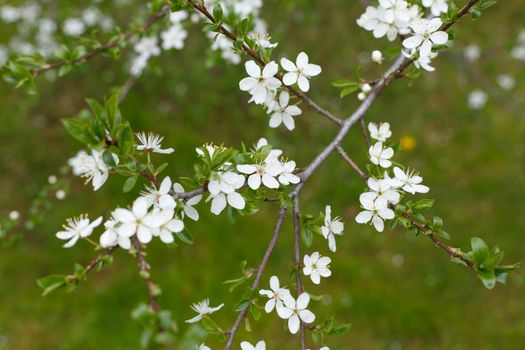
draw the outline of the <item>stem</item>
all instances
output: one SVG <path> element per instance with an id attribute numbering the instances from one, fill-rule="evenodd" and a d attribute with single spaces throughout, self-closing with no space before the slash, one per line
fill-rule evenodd
<path id="1" fill-rule="evenodd" d="M 366 124 L 364 118 L 361 118 L 360 121 L 360 126 L 361 132 L 363 136 L 365 143 L 367 147 L 367 151 L 371 146 L 371 143 L 369 135 L 367 131 Z"/>
<path id="2" fill-rule="evenodd" d="M 294 201 L 293 213 L 294 221 L 294 263 L 297 270 L 296 274 L 297 298 L 303 291 L 301 271 L 300 240 L 300 216 L 299 199 L 298 195 L 293 197 Z M 302 320 L 300 320 L 300 338 L 301 350 L 306 350 L 305 337 L 305 329 Z"/>
<path id="3" fill-rule="evenodd" d="M 145 280 L 147 290 L 149 299 L 149 304 L 153 312 L 157 314 L 161 311 L 160 306 L 158 302 L 156 289 L 158 288 L 153 282 L 150 275 L 150 270 L 151 268 L 149 264 L 146 260 L 146 252 L 142 248 L 141 244 L 136 237 L 134 240 L 134 246 L 137 252 L 137 263 L 141 277 Z"/>
<path id="4" fill-rule="evenodd" d="M 287 209 L 286 207 L 281 207 L 277 218 L 272 237 L 269 243 L 261 262 L 258 267 L 255 279 L 251 286 L 254 291 L 258 287 L 263 273 L 271 255 L 275 247 L 281 230 L 282 224 L 286 215 Z M 231 330 L 230 330 L 228 339 L 226 344 L 223 350 L 230 350 L 232 346 L 234 338 L 242 322 L 246 317 L 248 312 L 249 306 L 246 306 L 239 314 Z"/>
<path id="5" fill-rule="evenodd" d="M 369 177 L 362 171 L 359 167 L 347 154 L 341 146 L 337 146 L 337 150 L 338 152 L 341 156 L 359 175 L 363 180 L 367 181 Z"/>

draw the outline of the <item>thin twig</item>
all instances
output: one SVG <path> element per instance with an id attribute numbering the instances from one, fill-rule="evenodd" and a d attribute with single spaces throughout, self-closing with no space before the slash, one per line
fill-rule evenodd
<path id="1" fill-rule="evenodd" d="M 371 145 L 370 137 L 369 136 L 364 118 L 361 118 L 360 121 L 360 127 L 361 133 L 363 136 L 363 138 L 367 147 L 367 149 L 369 149 Z"/>
<path id="2" fill-rule="evenodd" d="M 269 243 L 261 262 L 258 266 L 256 276 L 253 283 L 252 283 L 251 287 L 254 291 L 258 287 L 264 271 L 271 255 L 275 247 L 281 230 L 282 224 L 284 220 L 286 215 L 287 209 L 286 207 L 281 207 L 277 218 L 272 237 Z M 242 309 L 237 318 L 232 328 L 228 333 L 228 340 L 223 350 L 230 350 L 232 346 L 234 338 L 241 324 L 247 315 L 249 307 L 247 306 Z"/>
<path id="3" fill-rule="evenodd" d="M 298 195 L 293 198 L 294 202 L 293 212 L 294 230 L 294 263 L 297 270 L 296 273 L 296 278 L 297 296 L 299 297 L 303 291 L 301 271 L 301 265 L 300 242 L 300 216 L 299 197 Z M 306 350 L 305 335 L 305 330 L 304 325 L 302 321 L 300 321 L 300 338 L 301 350 Z"/>
<path id="4" fill-rule="evenodd" d="M 359 167 L 348 155 L 340 145 L 336 147 L 338 152 L 345 161 L 356 171 L 363 180 L 367 181 L 369 177 L 362 171 Z"/>
<path id="5" fill-rule="evenodd" d="M 57 69 L 68 64 L 75 64 L 85 62 L 90 60 L 97 56 L 101 53 L 118 47 L 120 46 L 122 41 L 127 41 L 138 32 L 135 30 L 120 34 L 119 40 L 112 40 L 106 44 L 101 46 L 96 49 L 85 54 L 71 61 L 61 61 L 45 65 L 41 68 L 33 71 L 33 77 L 36 77 L 47 71 Z M 168 4 L 162 8 L 162 10 L 153 15 L 148 19 L 143 27 L 139 31 L 139 33 L 143 33 L 156 23 L 167 14 L 170 10 L 170 6 Z"/>
<path id="6" fill-rule="evenodd" d="M 149 299 L 149 303 L 150 307 L 155 314 L 158 314 L 161 310 L 158 302 L 156 289 L 158 288 L 154 283 L 151 278 L 150 273 L 150 266 L 146 259 L 146 252 L 142 248 L 141 244 L 136 237 L 134 240 L 134 246 L 136 251 L 137 257 L 137 263 L 141 277 L 144 279 Z"/>
<path id="7" fill-rule="evenodd" d="M 291 86 L 286 86 L 283 82 L 283 75 L 279 72 L 276 76 L 290 92 L 318 113 L 324 116 L 337 125 L 342 125 L 342 120 L 320 106 L 303 92 L 296 89 Z M 201 13 L 213 23 L 218 24 L 218 22 L 205 6 L 203 2 L 198 2 L 194 0 L 187 0 L 193 8 Z M 244 43 L 241 47 L 243 51 L 254 59 L 260 65 L 264 67 L 266 63 L 257 51 L 245 44 Z M 220 23 L 218 26 L 219 31 L 233 42 L 237 42 L 238 37 Z"/>

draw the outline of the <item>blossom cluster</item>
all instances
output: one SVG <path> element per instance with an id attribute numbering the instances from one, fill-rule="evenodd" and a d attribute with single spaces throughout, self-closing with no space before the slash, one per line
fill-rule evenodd
<path id="1" fill-rule="evenodd" d="M 369 127 L 370 135 L 374 142 L 369 149 L 369 158 L 372 164 L 378 167 L 384 176 L 375 178 L 370 176 L 367 181 L 367 191 L 361 194 L 359 198 L 360 203 L 363 209 L 355 218 L 356 222 L 363 224 L 367 223 L 371 223 L 378 232 L 384 231 L 384 221 L 394 219 L 395 215 L 393 207 L 399 203 L 403 194 L 427 193 L 429 188 L 421 184 L 423 179 L 415 172 L 395 166 L 392 170 L 393 163 L 391 159 L 394 154 L 394 149 L 384 144 L 392 134 L 388 123 L 382 123 L 378 125 L 370 122 Z"/>
<path id="2" fill-rule="evenodd" d="M 275 128 L 283 124 L 288 130 L 292 130 L 296 127 L 294 118 L 302 114 L 301 109 L 295 105 L 290 105 L 290 96 L 288 91 L 284 90 L 280 91 L 282 86 L 290 87 L 296 85 L 302 92 L 308 92 L 310 88 L 310 79 L 320 74 L 322 70 L 319 65 L 310 63 L 308 55 L 304 52 L 300 52 L 294 62 L 284 57 L 281 59 L 280 64 L 285 73 L 281 76 L 279 70 L 279 66 L 275 61 L 271 61 L 260 67 L 254 60 L 246 61 L 245 68 L 248 76 L 239 82 L 239 86 L 240 90 L 247 92 L 252 96 L 249 101 L 267 108 L 267 114 L 271 115 L 269 122 L 270 127 Z"/>
<path id="3" fill-rule="evenodd" d="M 16 35 L 12 36 L 9 42 L 4 45 L 0 44 L 0 66 L 6 62 L 10 53 L 27 55 L 40 54 L 45 57 L 51 55 L 60 48 L 61 40 L 59 35 L 70 36 L 77 36 L 82 35 L 93 29 L 99 29 L 103 31 L 109 31 L 113 29 L 114 25 L 114 21 L 112 17 L 102 12 L 99 8 L 94 5 L 78 10 L 73 16 L 62 18 L 57 18 L 57 14 L 44 6 L 38 1 L 29 0 L 19 5 L 15 5 L 7 4 L 0 7 L 0 20 L 11 25 L 17 25 L 18 30 Z M 119 0 L 115 5 L 122 6 L 125 1 Z"/>
<path id="4" fill-rule="evenodd" d="M 372 32 L 375 38 L 380 38 L 386 36 L 389 41 L 394 41 L 398 36 L 406 37 L 403 41 L 403 46 L 409 51 L 405 54 L 409 57 L 417 53 L 419 54 L 415 65 L 429 71 L 435 70 L 430 64 L 431 61 L 437 54 L 431 50 L 435 46 L 445 44 L 448 40 L 448 33 L 438 30 L 442 25 L 442 21 L 438 18 L 423 18 L 425 14 L 425 9 L 429 11 L 432 16 L 439 16 L 448 10 L 448 0 L 422 0 L 422 7 L 416 4 L 411 5 L 408 1 L 402 0 L 379 0 L 378 7 L 368 6 L 365 11 L 357 20 L 358 25 L 368 31 Z"/>

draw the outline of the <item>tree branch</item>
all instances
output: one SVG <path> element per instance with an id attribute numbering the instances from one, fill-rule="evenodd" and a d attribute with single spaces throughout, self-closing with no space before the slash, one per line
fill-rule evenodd
<path id="1" fill-rule="evenodd" d="M 272 237 L 269 243 L 261 262 L 258 267 L 255 279 L 251 286 L 253 290 L 257 289 L 258 287 L 264 271 L 271 255 L 275 247 L 281 230 L 282 224 L 284 220 L 286 215 L 287 209 L 286 207 L 281 207 L 277 218 Z M 250 306 L 246 306 L 239 314 L 232 328 L 229 332 L 228 339 L 226 344 L 223 350 L 230 350 L 232 346 L 234 338 L 242 322 L 246 317 Z"/>
<path id="2" fill-rule="evenodd" d="M 134 240 L 134 247 L 137 252 L 137 263 L 139 270 L 140 276 L 144 279 L 149 299 L 149 303 L 150 307 L 155 314 L 157 314 L 161 311 L 158 301 L 157 296 L 158 292 L 157 291 L 158 287 L 154 284 L 151 278 L 150 271 L 150 266 L 146 259 L 146 252 L 142 248 L 141 244 L 136 237 Z"/>
<path id="3" fill-rule="evenodd" d="M 297 270 L 296 272 L 296 276 L 297 298 L 303 291 L 301 269 L 300 239 L 300 216 L 299 199 L 298 195 L 293 197 L 294 203 L 293 211 L 294 231 L 294 264 Z M 301 350 L 306 350 L 305 337 L 305 330 L 304 325 L 302 321 L 300 321 L 300 338 Z"/>

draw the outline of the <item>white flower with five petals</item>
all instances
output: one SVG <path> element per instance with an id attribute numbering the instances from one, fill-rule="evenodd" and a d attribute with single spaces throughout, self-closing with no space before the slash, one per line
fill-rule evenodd
<path id="1" fill-rule="evenodd" d="M 191 219 L 195 221 L 199 221 L 199 214 L 197 210 L 193 207 L 196 205 L 201 201 L 202 197 L 202 195 L 199 195 L 192 197 L 185 201 L 180 201 L 182 206 L 183 206 L 183 214 L 187 216 Z M 173 183 L 173 191 L 178 194 L 182 193 L 186 192 L 185 191 L 181 184 L 177 183 Z"/>
<path id="2" fill-rule="evenodd" d="M 270 279 L 270 290 L 266 290 L 260 289 L 259 294 L 267 296 L 269 299 L 266 303 L 264 308 L 267 313 L 273 312 L 274 307 L 279 315 L 284 307 L 283 303 L 285 298 L 291 298 L 291 294 L 289 290 L 285 288 L 280 287 L 279 280 L 277 276 L 272 276 Z"/>
<path id="3" fill-rule="evenodd" d="M 146 192 L 142 192 L 141 195 L 148 200 L 149 205 L 154 205 L 155 208 L 162 209 L 172 209 L 176 207 L 176 203 L 172 196 L 170 192 L 172 184 L 170 177 L 165 177 L 161 183 L 158 189 L 152 187 L 148 187 Z"/>
<path id="4" fill-rule="evenodd" d="M 379 179 L 369 178 L 367 181 L 368 186 L 371 191 L 367 192 L 361 194 L 360 199 L 361 202 L 366 201 L 374 201 L 377 199 L 385 201 L 389 203 L 396 204 L 399 202 L 401 195 L 392 186 L 392 179 Z"/>
<path id="5" fill-rule="evenodd" d="M 371 222 L 375 228 L 379 232 L 383 232 L 384 228 L 384 220 L 389 220 L 394 218 L 395 214 L 392 210 L 388 208 L 386 201 L 378 199 L 373 201 L 368 198 L 361 197 L 360 200 L 361 204 L 365 210 L 360 212 L 356 217 L 356 222 L 362 224 L 366 223 Z"/>
<path id="6" fill-rule="evenodd" d="M 331 218 L 331 206 L 327 205 L 325 209 L 325 213 L 324 224 L 321 228 L 321 232 L 324 238 L 328 240 L 329 249 L 333 252 L 337 251 L 336 250 L 336 244 L 335 235 L 343 235 L 344 226 L 339 217 Z"/>
<path id="7" fill-rule="evenodd" d="M 145 197 L 139 197 L 134 202 L 131 209 L 116 208 L 113 212 L 113 218 L 122 224 L 117 229 L 120 236 L 131 237 L 136 234 L 139 241 L 145 244 L 150 242 L 153 236 L 153 231 L 157 229 L 163 222 L 162 218 L 158 213 L 152 212 L 148 212 L 150 205 Z"/>
<path id="8" fill-rule="evenodd" d="M 208 188 L 210 195 L 207 201 L 212 199 L 211 210 L 212 214 L 218 215 L 223 211 L 227 204 L 228 204 L 234 208 L 241 210 L 245 208 L 245 200 L 236 190 L 242 187 L 245 182 L 245 177 L 241 175 L 231 172 L 226 172 L 222 173 L 219 173 L 217 178 L 209 181 Z"/>
<path id="9" fill-rule="evenodd" d="M 310 86 L 309 79 L 320 74 L 322 70 L 319 65 L 309 63 L 309 58 L 307 54 L 301 51 L 297 57 L 295 63 L 286 58 L 282 58 L 280 62 L 283 69 L 288 72 L 283 77 L 283 82 L 286 86 L 290 86 L 297 83 L 300 89 L 304 92 L 309 92 Z"/>
<path id="10" fill-rule="evenodd" d="M 296 300 L 292 297 L 284 299 L 285 308 L 281 312 L 280 317 L 288 320 L 288 327 L 291 334 L 296 334 L 298 331 L 302 322 L 309 324 L 315 321 L 315 316 L 312 312 L 307 309 L 310 299 L 309 294 L 304 292 Z"/>
<path id="11" fill-rule="evenodd" d="M 157 134 L 140 132 L 141 133 L 136 133 L 136 135 L 140 143 L 140 144 L 136 146 L 137 150 L 146 152 L 151 153 L 170 154 L 174 152 L 174 148 L 162 149 L 161 144 L 164 138 Z"/>
<path id="12" fill-rule="evenodd" d="M 100 225 L 102 221 L 102 217 L 99 217 L 92 222 L 90 222 L 88 215 L 80 215 L 82 216 L 67 219 L 66 223 L 63 227 L 64 230 L 56 233 L 56 238 L 63 240 L 69 240 L 62 246 L 65 248 L 69 248 L 75 245 L 78 239 L 87 237 L 91 235 L 94 229 Z"/>
<path id="13" fill-rule="evenodd" d="M 251 189 L 256 190 L 261 186 L 261 182 L 266 188 L 275 189 L 279 188 L 279 183 L 276 179 L 276 175 L 277 177 L 281 171 L 281 165 L 277 162 L 264 162 L 260 164 L 251 164 L 253 165 L 245 164 L 237 165 L 237 170 L 244 174 L 249 175 L 248 180 L 248 185 Z"/>
<path id="14" fill-rule="evenodd" d="M 416 172 L 405 171 L 398 167 L 394 167 L 393 169 L 395 177 L 392 179 L 390 181 L 393 186 L 397 188 L 401 188 L 405 191 L 412 194 L 419 193 L 428 193 L 430 188 L 420 183 L 424 180 Z"/>
<path id="15" fill-rule="evenodd" d="M 388 168 L 393 164 L 390 160 L 394 154 L 393 149 L 389 147 L 385 148 L 382 142 L 377 142 L 369 148 L 369 154 L 371 162 L 384 168 Z"/>
<path id="16" fill-rule="evenodd" d="M 255 61 L 251 60 L 245 63 L 245 67 L 249 77 L 242 79 L 239 84 L 240 90 L 248 92 L 252 95 L 252 99 L 256 104 L 260 104 L 264 103 L 269 93 L 274 92 L 281 86 L 281 82 L 275 77 L 278 71 L 278 65 L 272 61 L 265 65 L 263 70 Z"/>
<path id="17" fill-rule="evenodd" d="M 274 101 L 270 104 L 269 109 L 269 113 L 271 113 L 271 117 L 268 125 L 272 128 L 277 128 L 279 125 L 284 124 L 288 130 L 292 131 L 295 127 L 295 122 L 294 117 L 298 116 L 302 114 L 302 112 L 300 108 L 294 105 L 289 105 L 289 101 L 290 97 L 288 91 L 282 91 L 279 96 L 279 101 Z"/>
<path id="18" fill-rule="evenodd" d="M 117 245 L 126 250 L 131 248 L 131 242 L 130 237 L 119 234 L 117 227 L 118 222 L 114 219 L 110 219 L 104 223 L 105 231 L 100 237 L 99 241 L 100 245 L 104 248 L 108 248 L 113 247 Z"/>
<path id="19" fill-rule="evenodd" d="M 414 49 L 418 49 L 420 56 L 425 57 L 429 56 L 434 45 L 444 45 L 448 40 L 448 33 L 439 30 L 443 23 L 440 18 L 435 18 L 430 20 L 426 19 L 416 19 L 410 25 L 414 33 L 413 35 L 405 39 L 402 43 L 404 47 L 411 50 Z"/>
<path id="20" fill-rule="evenodd" d="M 383 142 L 384 142 L 393 135 L 390 129 L 390 124 L 386 122 L 384 123 L 379 123 L 379 125 L 378 125 L 374 123 L 369 123 L 368 125 L 368 129 L 370 133 L 371 138 L 378 141 Z"/>
<path id="21" fill-rule="evenodd" d="M 327 277 L 331 276 L 331 272 L 329 268 L 329 264 L 331 263 L 331 259 L 328 257 L 324 257 L 319 254 L 319 252 L 315 252 L 310 255 L 304 255 L 303 260 L 304 267 L 303 272 L 306 276 L 310 276 L 311 279 L 314 284 L 320 284 L 320 277 Z"/>

